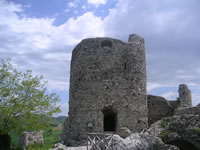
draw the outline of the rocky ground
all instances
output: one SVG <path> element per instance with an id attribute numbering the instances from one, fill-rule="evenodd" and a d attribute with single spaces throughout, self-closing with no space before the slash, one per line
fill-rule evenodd
<path id="1" fill-rule="evenodd" d="M 134 133 L 125 138 L 120 137 L 119 135 L 115 135 L 108 137 L 107 136 L 107 141 L 111 141 L 112 139 L 112 142 L 108 142 L 108 146 L 113 148 L 113 150 L 179 150 L 179 148 L 182 150 L 200 150 L 200 114 L 185 114 L 183 115 L 178 115 L 161 119 L 150 126 L 150 128 L 146 129 L 139 133 Z M 61 144 L 57 144 L 54 149 L 50 149 L 53 150 L 85 150 L 88 148 L 84 147 L 67 147 Z M 99 148 L 103 149 L 102 143 L 99 143 L 98 146 Z M 98 148 L 93 147 L 93 150 L 95 150 Z M 171 144 L 173 145 L 168 145 Z M 177 146 L 172 146 L 175 145 Z"/>
<path id="2" fill-rule="evenodd" d="M 72 147 L 67 147 L 64 145 L 60 143 L 56 144 L 53 146 L 55 147 L 49 150 L 87 150 L 87 147 L 86 146 Z M 91 148 L 90 146 L 89 149 Z"/>
<path id="3" fill-rule="evenodd" d="M 189 143 L 191 144 L 199 150 L 200 148 L 200 115 L 187 114 L 184 115 L 175 116 L 164 118 L 151 125 L 151 126 L 146 132 L 150 134 L 151 135 L 161 138 L 163 142 L 168 143 L 172 143 L 177 142 L 181 143 L 182 140 L 182 145 L 184 145 L 184 143 Z"/>

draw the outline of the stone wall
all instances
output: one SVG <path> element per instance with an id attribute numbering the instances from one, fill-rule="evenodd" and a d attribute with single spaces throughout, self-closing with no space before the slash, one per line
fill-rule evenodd
<path id="1" fill-rule="evenodd" d="M 165 117 L 171 116 L 174 114 L 174 110 L 176 110 L 176 114 L 187 113 L 194 112 L 198 112 L 198 109 L 194 108 L 187 108 L 192 106 L 192 103 L 191 92 L 188 88 L 186 84 L 181 84 L 180 83 L 178 93 L 179 91 L 179 96 L 178 100 L 167 100 L 164 98 L 159 96 L 147 95 L 148 109 L 148 121 L 149 125 L 150 125 L 156 121 L 161 119 Z M 183 107 L 188 107 L 185 109 L 183 109 Z M 179 109 L 176 108 L 181 108 Z"/>
<path id="2" fill-rule="evenodd" d="M 162 97 L 159 96 L 147 95 L 148 109 L 148 121 L 149 125 L 150 125 L 156 121 L 162 119 L 164 117 L 172 116 L 173 114 L 174 108 L 177 104 L 176 105 L 177 101 L 175 101 L 171 102 Z M 170 103 L 173 103 L 173 107 L 172 107 Z"/>
<path id="3" fill-rule="evenodd" d="M 21 136 L 19 140 L 21 141 L 19 141 L 20 145 L 25 146 L 31 145 L 34 144 L 43 144 L 43 131 L 39 131 L 41 132 L 24 132 L 22 136 Z"/>
<path id="4" fill-rule="evenodd" d="M 175 108 L 174 115 L 179 115 L 190 114 L 194 114 L 195 115 L 200 114 L 200 107 L 196 106 L 197 107 L 184 107 L 176 109 Z"/>
<path id="5" fill-rule="evenodd" d="M 174 110 L 179 107 L 179 101 L 175 100 L 168 100 L 168 102 L 172 108 Z"/>
<path id="6" fill-rule="evenodd" d="M 134 34 L 130 35 L 128 44 L 119 40 L 108 38 L 93 38 L 84 40 L 76 46 L 72 53 L 70 80 L 69 116 L 69 126 L 65 129 L 68 134 L 64 140 L 66 144 L 73 143 L 68 141 L 78 141 L 84 138 L 87 132 L 104 132 L 106 124 L 106 117 L 110 117 L 111 122 L 114 126 L 112 130 L 116 133 L 122 127 L 126 127 L 133 132 L 141 131 L 143 128 L 147 127 L 147 112 L 146 89 L 146 65 L 145 56 L 144 39 Z"/>

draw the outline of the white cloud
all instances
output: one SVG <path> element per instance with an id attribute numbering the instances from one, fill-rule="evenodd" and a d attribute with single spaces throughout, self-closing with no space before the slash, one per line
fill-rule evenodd
<path id="1" fill-rule="evenodd" d="M 66 5 L 71 8 L 75 8 L 76 7 L 76 3 L 74 2 L 70 2 Z"/>
<path id="2" fill-rule="evenodd" d="M 68 12 L 71 10 L 67 8 L 63 11 Z"/>
<path id="3" fill-rule="evenodd" d="M 107 1 L 108 0 L 88 0 L 88 3 L 91 4 L 95 5 L 97 7 L 100 5 L 105 5 Z"/>
<path id="4" fill-rule="evenodd" d="M 1 0 L 0 3 L 0 10 L 1 14 L 14 15 L 11 13 L 16 12 L 22 12 L 23 10 L 22 6 L 18 4 L 16 4 L 12 2 L 8 3 L 10 4 L 8 6 L 6 0 Z M 7 7 L 4 7 L 5 6 Z"/>
<path id="5" fill-rule="evenodd" d="M 199 10 L 198 5 L 194 2 L 184 1 L 180 0 L 176 1 L 171 0 L 167 1 L 153 0 L 118 0 L 116 7 L 110 10 L 107 16 L 103 19 L 100 17 L 95 16 L 93 12 L 87 12 L 75 18 L 71 16 L 64 24 L 57 26 L 54 25 L 55 18 L 35 18 L 26 16 L 24 12 L 24 7 L 8 1 L 0 0 L 0 48 L 1 58 L 11 57 L 18 68 L 23 69 L 32 69 L 35 74 L 43 74 L 46 79 L 49 80 L 49 88 L 54 90 L 56 89 L 63 90 L 68 88 L 69 84 L 69 75 L 71 51 L 76 44 L 85 38 L 94 37 L 108 36 L 127 41 L 128 34 L 133 33 L 139 34 L 145 38 L 146 46 L 147 58 L 148 92 L 161 88 L 165 88 L 177 87 L 179 83 L 185 83 L 193 86 L 194 102 L 195 103 L 199 102 L 198 91 L 194 91 L 194 89 L 198 89 L 200 84 L 199 57 L 200 53 L 199 50 L 200 46 L 198 40 L 200 39 L 199 20 Z M 97 6 L 106 4 L 107 0 L 88 0 L 88 3 Z M 66 13 L 71 10 L 69 9 L 76 7 L 79 1 L 75 0 L 67 5 Z M 174 94 L 169 92 L 165 94 L 168 98 Z"/>
<path id="6" fill-rule="evenodd" d="M 163 85 L 159 83 L 148 83 L 147 86 L 147 92 L 149 92 L 153 90 L 158 88 L 163 87 Z"/>
<path id="7" fill-rule="evenodd" d="M 66 53 L 62 52 L 58 53 L 54 52 L 54 53 L 49 52 L 49 53 L 43 55 L 42 58 L 45 58 L 43 59 L 49 60 L 53 59 L 58 61 L 61 60 L 66 60 L 66 58 L 68 62 L 69 61 L 71 60 L 71 53 Z"/>
<path id="8" fill-rule="evenodd" d="M 48 88 L 54 90 L 67 90 L 69 86 L 69 74 L 71 55 L 71 51 L 75 45 L 83 39 L 89 37 L 104 36 L 104 30 L 102 21 L 100 17 L 96 17 L 92 12 L 88 12 L 76 18 L 70 18 L 63 24 L 59 26 L 54 26 L 54 18 L 34 18 L 28 17 L 24 14 L 22 5 L 17 5 L 11 2 L 5 1 L 0 1 L 2 5 L 0 5 L 0 14 L 1 21 L 0 24 L 0 48 L 1 58 L 11 57 L 11 58 L 18 69 L 24 70 L 27 69 L 32 69 L 34 74 L 43 75 L 45 79 L 49 81 Z"/>
<path id="9" fill-rule="evenodd" d="M 164 88 L 171 87 L 172 88 L 173 87 L 177 88 L 178 84 L 177 83 L 173 83 L 167 82 L 168 83 L 160 82 L 161 83 L 157 82 L 147 82 L 147 92 L 150 92 L 156 89 Z"/>
<path id="10" fill-rule="evenodd" d="M 169 100 L 176 100 L 177 96 L 178 98 L 178 93 L 176 92 L 171 92 L 173 91 L 169 92 L 168 92 L 161 95 L 162 96 Z"/>

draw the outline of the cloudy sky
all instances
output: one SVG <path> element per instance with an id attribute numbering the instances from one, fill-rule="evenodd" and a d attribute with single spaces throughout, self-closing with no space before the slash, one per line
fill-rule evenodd
<path id="1" fill-rule="evenodd" d="M 47 90 L 55 92 L 63 99 L 60 103 L 62 111 L 61 115 L 67 115 L 68 110 L 69 78 L 71 53 L 76 44 L 85 38 L 92 37 L 110 37 L 127 41 L 129 33 L 136 33 L 145 38 L 146 55 L 147 59 L 148 93 L 161 96 L 170 99 L 175 99 L 178 95 L 178 86 L 181 82 L 187 84 L 193 93 L 193 106 L 200 102 L 200 9 L 200 0 L 105 0 L 0 0 L 0 58 L 11 58 L 14 66 L 21 71 L 32 68 L 34 75 L 43 75 L 45 79 L 49 81 Z"/>

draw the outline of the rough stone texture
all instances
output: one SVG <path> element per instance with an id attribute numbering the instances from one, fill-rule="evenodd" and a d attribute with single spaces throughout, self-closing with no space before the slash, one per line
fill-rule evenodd
<path id="1" fill-rule="evenodd" d="M 113 150 L 180 150 L 176 147 L 171 145 L 167 145 L 163 143 L 160 139 L 151 135 L 142 133 L 135 133 L 133 134 L 132 134 L 128 137 L 124 139 L 117 135 L 113 135 L 112 140 L 112 146 Z M 107 137 L 110 138 L 112 137 Z"/>
<path id="2" fill-rule="evenodd" d="M 181 84 L 179 87 L 179 96 L 178 101 L 169 101 L 162 97 L 149 95 L 146 94 L 146 63 L 145 56 L 144 39 L 135 34 L 131 34 L 127 43 L 119 40 L 108 38 L 93 38 L 84 40 L 76 46 L 72 53 L 70 80 L 69 115 L 64 124 L 63 133 L 61 137 L 64 144 L 71 145 L 82 145 L 86 142 L 85 140 L 88 132 L 96 132 L 101 133 L 110 131 L 127 138 L 123 139 L 117 136 L 116 140 L 120 140 L 122 147 L 118 145 L 117 149 L 144 149 L 145 144 L 141 145 L 141 143 L 146 143 L 147 149 L 159 149 L 151 145 L 161 146 L 160 149 L 176 149 L 176 148 L 165 145 L 158 142 L 157 138 L 150 135 L 141 133 L 132 135 L 127 137 L 131 132 L 139 132 L 147 126 L 164 117 L 172 116 L 167 124 L 162 122 L 167 120 L 160 120 L 159 125 L 157 123 L 153 124 L 153 128 L 151 128 L 146 132 L 158 136 L 163 132 L 166 133 L 170 132 L 169 139 L 177 139 L 183 138 L 190 142 L 189 138 L 193 139 L 196 137 L 196 141 L 194 140 L 193 144 L 199 142 L 197 133 L 193 133 L 193 131 L 199 131 L 199 124 L 194 121 L 199 119 L 190 120 L 187 116 L 185 121 L 183 116 L 173 116 L 174 110 L 176 115 L 187 114 L 199 114 L 199 107 L 187 108 L 192 106 L 191 93 L 186 84 Z M 161 124 L 170 128 L 160 128 Z M 185 128 L 182 133 L 178 130 Z M 194 145 L 199 148 L 199 145 Z M 172 121 L 174 117 L 175 122 Z"/>
<path id="3" fill-rule="evenodd" d="M 131 133 L 130 129 L 129 129 L 126 127 L 121 127 L 118 132 L 118 135 L 123 138 L 124 138 L 128 137 Z"/>
<path id="4" fill-rule="evenodd" d="M 146 89 L 146 65 L 145 56 L 144 39 L 134 34 L 130 36 L 128 44 L 119 40 L 108 38 L 93 38 L 84 40 L 76 46 L 72 53 L 70 81 L 69 115 L 69 124 L 64 134 L 68 134 L 62 139 L 66 144 L 70 144 L 74 141 L 80 141 L 85 137 L 87 132 L 104 132 L 105 126 L 106 126 L 104 122 L 105 116 L 111 116 L 115 123 L 114 132 L 118 132 L 121 127 L 128 127 L 132 132 L 136 132 L 140 131 L 147 126 L 147 112 Z"/>
<path id="5" fill-rule="evenodd" d="M 41 132 L 24 132 L 22 136 L 20 137 L 19 141 L 20 145 L 25 146 L 31 145 L 34 144 L 43 144 L 43 131 L 39 131 Z"/>
<path id="6" fill-rule="evenodd" d="M 53 148 L 49 149 L 50 150 L 67 150 L 67 147 L 64 145 L 60 143 L 55 143 L 57 144 L 54 144 Z"/>
<path id="7" fill-rule="evenodd" d="M 200 115 L 181 115 L 179 116 L 175 116 L 164 118 L 161 120 L 151 125 L 151 127 L 145 132 L 147 133 L 154 136 L 160 137 L 165 143 L 182 142 L 182 144 L 183 146 L 185 142 L 187 142 L 191 144 L 195 147 L 194 150 L 200 150 Z M 192 150 L 194 149 L 190 148 L 188 149 Z"/>
<path id="8" fill-rule="evenodd" d="M 168 102 L 173 110 L 174 110 L 179 107 L 179 101 L 177 100 L 168 100 Z"/>
<path id="9" fill-rule="evenodd" d="M 87 147 L 85 146 L 81 146 L 77 147 L 68 147 L 67 150 L 87 150 Z M 89 149 L 90 149 L 90 148 L 89 147 Z"/>
<path id="10" fill-rule="evenodd" d="M 173 106 L 173 108 L 171 105 L 169 101 L 164 98 L 159 96 L 147 95 L 148 109 L 148 121 L 149 125 L 150 125 L 156 121 L 157 121 L 163 118 L 163 117 L 172 116 L 173 114 L 174 109 L 175 105 L 174 107 L 175 104 Z M 175 103 L 177 103 L 175 100 L 174 103 Z"/>
<path id="11" fill-rule="evenodd" d="M 49 149 L 50 150 L 87 150 L 87 147 L 86 146 L 72 147 L 67 147 L 64 145 L 60 143 L 56 143 L 58 144 L 54 144 L 53 148 Z M 90 150 L 90 147 L 89 148 Z"/>
<path id="12" fill-rule="evenodd" d="M 65 139 L 66 141 L 68 134 L 69 136 L 69 117 L 67 117 L 64 122 L 63 127 L 63 128 L 61 136 L 61 142 L 64 143 L 65 143 Z"/>
<path id="13" fill-rule="evenodd" d="M 186 84 L 180 84 L 179 87 L 179 100 L 167 100 L 164 98 L 159 96 L 147 95 L 148 109 L 148 121 L 149 125 L 150 125 L 156 121 L 157 121 L 163 118 L 164 117 L 172 116 L 174 114 L 174 110 L 176 114 L 185 113 L 198 113 L 199 111 L 198 109 L 194 108 L 190 108 L 192 105 L 191 93 Z M 183 108 L 183 107 L 187 107 L 188 108 Z M 178 108 L 180 109 L 177 109 Z"/>
<path id="14" fill-rule="evenodd" d="M 178 89 L 179 94 L 179 98 L 180 104 L 179 103 L 180 106 L 178 107 L 191 107 L 192 105 L 192 101 L 191 92 L 188 88 L 186 84 L 180 84 L 179 87 L 179 91 Z"/>
<path id="15" fill-rule="evenodd" d="M 197 114 L 195 115 L 200 114 L 200 107 L 196 106 L 197 107 L 187 107 L 179 108 L 175 109 L 174 114 L 175 115 L 191 114 Z"/>

